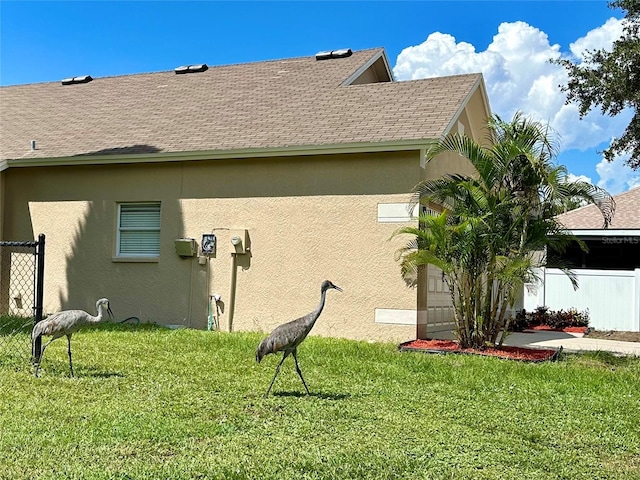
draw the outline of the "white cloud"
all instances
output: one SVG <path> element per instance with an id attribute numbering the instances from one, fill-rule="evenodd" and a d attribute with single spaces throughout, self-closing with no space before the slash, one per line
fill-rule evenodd
<path id="1" fill-rule="evenodd" d="M 560 45 L 551 44 L 546 33 L 522 21 L 500 24 L 497 33 L 485 51 L 478 52 L 474 46 L 465 42 L 457 42 L 453 36 L 440 32 L 433 33 L 421 44 L 405 48 L 398 56 L 394 70 L 394 74 L 398 80 L 409 80 L 465 73 L 483 72 L 492 110 L 505 119 L 510 119 L 517 110 L 528 116 L 547 123 L 560 135 L 560 146 L 563 151 L 574 148 L 584 150 L 595 147 L 621 134 L 631 118 L 631 111 L 624 112 L 614 118 L 601 115 L 598 109 L 593 110 L 581 120 L 576 104 L 565 105 L 566 96 L 558 87 L 567 83 L 567 77 L 564 67 L 548 62 L 561 57 Z M 610 48 L 612 43 L 622 32 L 622 21 L 612 18 L 603 25 L 591 31 L 571 44 L 570 49 L 574 58 L 581 59 L 584 49 Z"/>
<path id="2" fill-rule="evenodd" d="M 394 71 L 395 77 L 400 80 L 410 80 L 465 73 L 476 73 L 487 69 L 491 71 L 500 69 L 500 65 L 495 64 L 502 62 L 501 56 L 490 52 L 476 53 L 474 45 L 464 42 L 457 43 L 452 35 L 435 32 L 428 36 L 425 42 L 419 45 L 405 48 L 398 57 Z"/>
<path id="3" fill-rule="evenodd" d="M 611 163 L 603 158 L 596 166 L 596 170 L 600 178 L 597 183 L 598 186 L 605 189 L 612 195 L 622 192 L 635 187 L 640 186 L 640 171 L 635 171 L 625 164 L 629 157 L 629 154 L 616 157 Z"/>
<path id="4" fill-rule="evenodd" d="M 584 61 L 584 55 L 585 51 L 590 51 L 598 49 L 604 49 L 608 51 L 612 51 L 613 42 L 621 37 L 623 30 L 623 24 L 621 19 L 611 18 L 600 27 L 589 32 L 583 37 L 570 44 L 570 48 L 571 52 L 575 58 Z"/>
<path id="5" fill-rule="evenodd" d="M 577 182 L 579 181 L 588 183 L 593 184 L 593 182 L 591 178 L 585 175 L 576 175 L 569 173 L 567 176 L 567 182 Z"/>

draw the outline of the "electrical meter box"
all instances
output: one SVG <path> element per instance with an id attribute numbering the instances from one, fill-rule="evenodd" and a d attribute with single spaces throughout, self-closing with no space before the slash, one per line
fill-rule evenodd
<path id="1" fill-rule="evenodd" d="M 215 234 L 202 234 L 201 248 L 203 255 L 209 255 L 215 257 L 216 253 L 216 249 L 217 241 Z"/>
<path id="2" fill-rule="evenodd" d="M 245 229 L 234 229 L 230 231 L 230 238 L 233 250 L 232 249 L 232 253 L 241 254 L 245 254 L 250 249 L 248 231 Z"/>
<path id="3" fill-rule="evenodd" d="M 195 239 L 189 238 L 181 238 L 175 240 L 175 247 L 177 255 L 181 257 L 193 257 L 197 252 L 196 242 Z"/>

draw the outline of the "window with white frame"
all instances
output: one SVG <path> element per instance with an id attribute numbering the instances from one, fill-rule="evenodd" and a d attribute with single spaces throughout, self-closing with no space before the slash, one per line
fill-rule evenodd
<path id="1" fill-rule="evenodd" d="M 118 216 L 116 257 L 159 257 L 160 251 L 160 202 L 147 202 L 143 203 L 118 203 Z"/>

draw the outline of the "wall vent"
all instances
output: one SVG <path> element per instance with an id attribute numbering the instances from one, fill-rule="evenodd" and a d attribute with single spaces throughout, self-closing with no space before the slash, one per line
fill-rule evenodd
<path id="1" fill-rule="evenodd" d="M 185 74 L 190 73 L 203 72 L 207 70 L 208 66 L 205 64 L 194 64 L 196 65 L 191 65 L 181 66 L 174 69 L 175 74 Z"/>
<path id="2" fill-rule="evenodd" d="M 337 50 L 318 52 L 315 56 L 316 60 L 325 60 L 337 58 L 343 58 L 351 56 L 353 53 L 351 49 L 341 49 Z"/>
<path id="3" fill-rule="evenodd" d="M 67 85 L 76 84 L 87 83 L 93 80 L 93 78 L 89 75 L 83 75 L 85 76 L 80 76 L 68 78 L 61 81 L 62 85 Z"/>

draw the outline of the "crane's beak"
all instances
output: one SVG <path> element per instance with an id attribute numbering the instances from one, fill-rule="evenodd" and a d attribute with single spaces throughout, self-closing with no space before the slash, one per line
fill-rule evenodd
<path id="1" fill-rule="evenodd" d="M 111 310 L 110 306 L 108 306 L 107 311 L 110 318 L 113 319 L 114 317 L 112 310 Z"/>
<path id="2" fill-rule="evenodd" d="M 341 292 L 343 292 L 343 289 L 337 286 L 333 285 L 333 288 Z"/>

